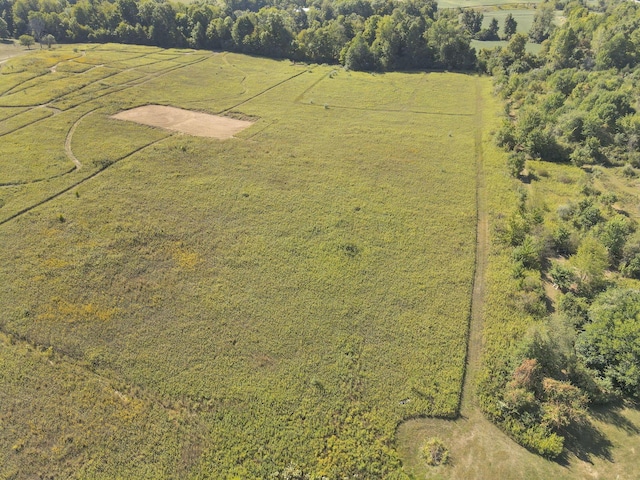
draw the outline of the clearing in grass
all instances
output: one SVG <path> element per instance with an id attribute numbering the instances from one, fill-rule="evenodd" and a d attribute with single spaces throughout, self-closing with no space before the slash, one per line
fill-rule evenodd
<path id="1" fill-rule="evenodd" d="M 236 134 L 251 126 L 253 122 L 197 112 L 160 105 L 147 105 L 121 112 L 111 117 L 117 119 L 131 121 L 138 123 L 196 136 L 224 139 L 232 138 Z"/>

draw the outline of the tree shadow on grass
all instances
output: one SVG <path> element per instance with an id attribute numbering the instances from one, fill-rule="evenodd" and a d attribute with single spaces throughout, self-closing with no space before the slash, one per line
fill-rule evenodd
<path id="1" fill-rule="evenodd" d="M 597 427 L 590 422 L 586 421 L 569 426 L 563 433 L 565 437 L 565 448 L 567 452 L 574 455 L 582 461 L 589 463 L 593 463 L 591 458 L 596 457 L 609 461 L 613 461 L 612 452 L 613 444 Z M 569 464 L 566 453 L 559 458 L 559 463 L 563 464 Z"/>
<path id="2" fill-rule="evenodd" d="M 640 425 L 637 425 L 621 414 L 621 410 L 625 407 L 637 410 L 640 410 L 640 405 L 634 402 L 628 401 L 627 403 L 614 406 L 600 407 L 592 409 L 591 414 L 594 419 L 614 426 L 625 431 L 627 434 L 640 434 Z"/>

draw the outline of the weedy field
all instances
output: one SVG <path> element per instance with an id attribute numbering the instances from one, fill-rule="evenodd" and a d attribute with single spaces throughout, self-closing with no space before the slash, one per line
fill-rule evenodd
<path id="1" fill-rule="evenodd" d="M 412 419 L 398 426 L 397 446 L 405 471 L 415 478 L 446 479 L 472 478 L 476 479 L 495 478 L 514 480 L 608 478 L 631 480 L 638 478 L 636 453 L 640 447 L 640 409 L 632 401 L 606 407 L 595 407 L 589 411 L 590 428 L 569 432 L 566 451 L 558 461 L 550 461 L 519 446 L 482 415 L 473 391 L 474 383 L 472 378 L 471 389 L 465 388 L 461 416 L 454 421 L 431 418 Z M 506 351 L 522 339 L 536 322 L 509 308 L 515 281 L 511 257 L 499 239 L 499 226 L 517 205 L 517 197 L 522 191 L 515 180 L 506 173 L 504 153 L 496 144 L 491 132 L 500 127 L 500 117 L 489 113 L 499 111 L 499 99 L 491 95 L 492 87 L 485 83 L 482 98 L 484 104 L 482 122 L 484 135 L 481 144 L 482 170 L 486 185 L 486 202 L 489 225 L 490 246 L 488 256 L 482 326 L 483 334 L 482 349 L 483 363 L 504 357 Z M 585 171 L 573 165 L 539 161 L 528 161 L 528 168 L 533 180 L 524 186 L 530 197 L 552 217 L 560 205 L 578 196 L 586 177 Z M 595 168 L 595 187 L 616 193 L 620 207 L 636 219 L 640 217 L 638 206 L 638 179 L 623 178 L 621 168 Z M 451 452 L 448 464 L 433 467 L 426 465 L 422 453 L 426 440 L 439 437 Z M 558 293 L 549 283 L 547 290 L 551 302 Z M 628 279 L 628 288 L 638 288 L 638 281 Z"/>
<path id="2" fill-rule="evenodd" d="M 261 478 L 301 469 L 314 475 L 375 477 L 403 475 L 394 440 L 396 427 L 403 419 L 424 415 L 452 417 L 457 413 L 464 367 L 474 260 L 476 218 L 475 185 L 476 83 L 489 81 L 456 74 L 423 73 L 374 75 L 228 54 L 95 44 L 40 51 L 4 63 L 0 70 L 0 327 L 1 477 L 15 476 Z M 159 104 L 253 120 L 254 124 L 229 141 L 199 138 L 109 118 L 117 112 L 145 104 Z"/>

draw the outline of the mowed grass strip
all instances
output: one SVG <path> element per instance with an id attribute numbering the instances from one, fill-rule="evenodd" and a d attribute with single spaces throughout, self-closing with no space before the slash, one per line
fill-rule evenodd
<path id="1" fill-rule="evenodd" d="M 130 102 L 137 92 L 149 103 L 187 104 L 207 95 L 215 108 L 237 105 L 241 113 L 260 120 L 237 139 L 222 141 L 173 135 L 115 164 L 75 189 L 0 227 L 1 329 L 37 344 L 49 345 L 109 378 L 132 385 L 169 404 L 180 402 L 192 411 L 211 442 L 202 447 L 192 473 L 211 478 L 264 478 L 294 462 L 309 471 L 334 477 L 347 471 L 375 475 L 400 471 L 392 440 L 398 422 L 415 415 L 455 416 L 462 382 L 475 244 L 474 77 L 459 75 L 393 74 L 388 81 L 413 85 L 412 95 L 356 108 L 322 108 L 299 101 L 300 96 L 314 88 L 349 105 L 387 90 L 383 76 L 341 73 L 333 79 L 329 67 L 308 68 L 270 60 L 218 55 L 163 76 L 163 80 L 108 96 L 109 108 Z M 161 131 L 110 120 L 97 111 L 80 122 L 71 143 L 80 160 L 100 161 L 99 152 L 126 152 L 126 139 Z M 425 115 L 411 111 L 449 112 L 434 101 L 438 97 L 448 107 L 462 105 L 462 115 Z M 220 82 L 202 83 L 208 72 L 223 70 Z M 106 463 L 118 463 L 121 452 L 116 450 Z M 169 462 L 176 471 L 181 461 L 176 454 Z"/>
<path id="2" fill-rule="evenodd" d="M 14 89 L 11 93 L 0 97 L 0 105 L 7 106 L 39 105 L 44 104 L 81 89 L 91 84 L 109 77 L 117 73 L 115 69 L 99 66 L 78 74 L 51 72 L 44 76 L 26 83 L 18 89 Z"/>
<path id="3" fill-rule="evenodd" d="M 17 108 L 11 110 L 22 110 L 22 112 L 16 115 L 15 114 L 4 120 L 0 121 L 0 136 L 4 136 L 10 133 L 27 126 L 33 123 L 53 115 L 52 111 L 45 108 L 34 108 L 30 109 L 24 108 Z"/>
<path id="4" fill-rule="evenodd" d="M 4 107 L 0 108 L 0 121 L 4 121 L 9 118 L 13 117 L 27 110 L 27 107 Z"/>
<path id="5" fill-rule="evenodd" d="M 50 110 L 43 108 L 35 108 L 4 122 L 11 133 L 1 137 L 0 183 L 23 183 L 48 178 L 59 174 L 73 167 L 73 162 L 65 155 L 64 144 L 66 135 L 79 114 L 75 112 L 53 115 Z"/>

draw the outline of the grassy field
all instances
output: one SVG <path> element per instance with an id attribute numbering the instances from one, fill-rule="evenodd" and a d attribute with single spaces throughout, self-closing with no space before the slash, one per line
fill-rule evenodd
<path id="1" fill-rule="evenodd" d="M 0 478 L 287 478 L 297 470 L 334 479 L 357 475 L 361 478 L 637 478 L 634 455 L 640 447 L 640 414 L 636 405 L 590 412 L 594 430 L 578 433 L 559 463 L 549 462 L 517 446 L 471 406 L 457 421 L 466 349 L 476 232 L 476 160 L 484 157 L 490 234 L 516 202 L 512 182 L 505 172 L 505 154 L 493 145 L 490 132 L 498 126 L 500 107 L 488 80 L 457 74 L 423 73 L 374 75 L 235 55 L 129 46 L 93 45 L 34 52 L 3 64 L 0 74 L 0 406 Z M 255 119 L 254 125 L 229 141 L 198 138 L 111 119 L 113 112 L 149 103 Z M 500 355 L 501 344 L 518 341 L 530 325 L 504 309 L 513 281 L 509 258 L 495 241 L 489 255 L 484 325 L 484 355 Z M 530 162 L 536 180 L 527 188 L 552 211 L 579 189 L 583 171 L 570 166 Z M 596 186 L 616 189 L 623 208 L 638 217 L 637 180 L 626 180 L 613 169 L 600 172 Z M 451 464 L 429 469 L 419 450 L 429 436 L 440 436 L 451 449 Z"/>
<path id="2" fill-rule="evenodd" d="M 369 478 L 404 475 L 396 450 L 395 431 L 402 419 L 423 415 L 456 416 L 464 366 L 475 243 L 474 121 L 477 79 L 465 75 L 428 73 L 374 75 L 226 54 L 109 45 L 62 47 L 10 60 L 0 73 L 0 159 L 0 306 L 1 424 L 0 477 L 51 475 L 87 478 L 265 478 L 296 464 L 306 472 L 335 478 L 348 474 Z M 234 112 L 258 121 L 229 142 L 198 138 L 111 119 L 113 112 L 147 103 L 171 105 L 209 113 Z"/>
<path id="3" fill-rule="evenodd" d="M 507 8 L 505 9 L 514 8 L 530 8 L 535 7 L 538 3 L 542 3 L 542 0 L 535 0 L 524 2 L 519 2 L 511 0 L 438 0 L 438 9 L 459 8 L 469 8 L 494 7 L 500 9 Z"/>
<path id="4" fill-rule="evenodd" d="M 638 479 L 636 453 L 640 448 L 640 407 L 630 402 L 612 408 L 591 410 L 589 416 L 593 428 L 572 432 L 568 439 L 566 451 L 557 462 L 547 460 L 516 444 L 482 415 L 477 404 L 467 408 L 458 420 L 426 419 L 413 419 L 400 425 L 398 429 L 398 450 L 406 471 L 415 478 L 446 479 L 477 478 L 524 479 L 572 479 L 599 478 L 627 480 Z M 499 100 L 491 95 L 491 87 L 486 83 L 484 94 L 484 135 L 482 144 L 484 171 L 487 184 L 487 197 L 491 243 L 489 256 L 483 326 L 483 356 L 501 358 L 509 346 L 519 342 L 531 326 L 531 319 L 508 308 L 515 282 L 512 272 L 512 260 L 497 239 L 497 227 L 516 205 L 516 181 L 508 176 L 505 166 L 505 153 L 496 146 L 491 133 L 500 123 L 499 117 L 487 114 L 499 110 Z M 545 211 L 553 212 L 569 198 L 577 196 L 586 173 L 577 167 L 546 162 L 528 162 L 528 168 L 535 173 L 535 180 L 527 187 L 532 200 L 545 206 Z M 635 217 L 640 218 L 637 193 L 638 179 L 624 180 L 612 170 L 605 170 L 597 177 L 596 187 L 616 190 L 622 207 Z M 451 449 L 451 462 L 446 466 L 427 467 L 419 449 L 428 439 L 435 436 L 440 438 Z"/>

